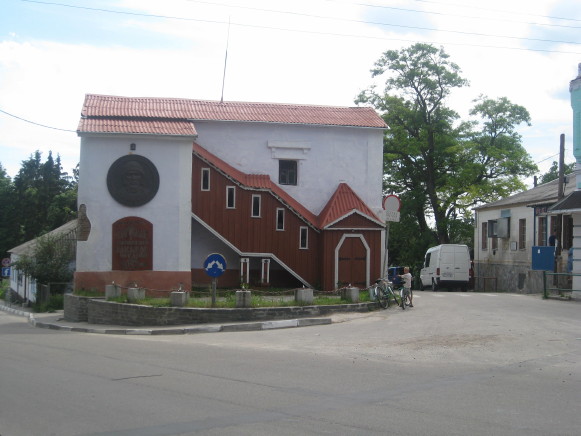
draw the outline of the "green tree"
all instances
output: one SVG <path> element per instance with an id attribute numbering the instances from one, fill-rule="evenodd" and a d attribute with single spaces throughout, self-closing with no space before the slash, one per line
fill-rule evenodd
<path id="1" fill-rule="evenodd" d="M 558 179 L 559 175 L 559 165 L 557 161 L 553 161 L 551 167 L 546 173 L 542 174 L 538 182 L 539 184 L 543 184 Z M 567 164 L 564 165 L 564 175 L 572 174 L 575 169 L 575 162 Z"/>
<path id="2" fill-rule="evenodd" d="M 7 254 L 7 251 L 19 244 L 19 229 L 16 210 L 16 197 L 13 185 L 11 179 L 7 174 L 1 163 L 0 164 L 0 250 L 0 255 L 3 259 Z"/>
<path id="3" fill-rule="evenodd" d="M 16 196 L 16 205 L 18 209 L 18 221 L 20 225 L 20 238 L 22 242 L 32 239 L 57 227 L 74 218 L 76 213 L 76 200 L 77 184 L 67 173 L 63 172 L 59 156 L 54 160 L 50 151 L 46 162 L 41 162 L 41 153 L 37 150 L 27 161 L 23 161 L 20 169 L 13 183 Z"/>
<path id="4" fill-rule="evenodd" d="M 356 103 L 370 104 L 379 111 L 389 127 L 384 138 L 384 188 L 386 192 L 400 194 L 408 218 L 402 225 L 411 226 L 415 231 L 428 234 L 421 238 L 424 244 L 459 242 L 471 241 L 471 207 L 481 201 L 487 201 L 524 187 L 517 177 L 531 175 L 537 169 L 520 143 L 520 137 L 514 128 L 522 122 L 529 123 L 529 113 L 522 107 L 511 103 L 505 98 L 493 100 L 480 96 L 471 113 L 479 119 L 472 121 L 460 121 L 458 113 L 444 105 L 452 90 L 469 84 L 460 74 L 460 70 L 443 50 L 428 44 L 419 43 L 398 51 L 386 51 L 372 70 L 373 77 L 387 75 L 386 87 L 380 94 L 373 86 L 360 94 Z"/>
<path id="5" fill-rule="evenodd" d="M 55 236 L 47 234 L 36 239 L 36 244 L 33 253 L 29 255 L 23 254 L 18 261 L 14 263 L 15 268 L 32 277 L 39 283 L 46 284 L 53 282 L 64 283 L 71 282 L 73 274 L 72 263 L 74 256 L 74 240 L 69 239 L 67 235 Z"/>

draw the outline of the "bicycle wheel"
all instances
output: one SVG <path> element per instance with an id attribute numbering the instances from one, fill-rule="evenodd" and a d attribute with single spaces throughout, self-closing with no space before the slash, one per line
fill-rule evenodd
<path id="1" fill-rule="evenodd" d="M 391 306 L 390 305 L 390 301 L 392 300 L 396 302 L 397 304 L 397 300 L 394 293 L 392 288 L 388 285 L 386 288 L 386 293 L 387 307 Z"/>
<path id="2" fill-rule="evenodd" d="M 401 288 L 400 291 L 400 300 L 401 304 L 400 305 L 403 311 L 406 307 L 406 303 L 405 298 L 406 294 L 403 288 Z"/>
<path id="3" fill-rule="evenodd" d="M 377 287 L 376 291 L 377 293 L 377 300 L 379 305 L 384 309 L 388 307 L 388 300 L 387 296 L 385 292 L 382 287 Z"/>

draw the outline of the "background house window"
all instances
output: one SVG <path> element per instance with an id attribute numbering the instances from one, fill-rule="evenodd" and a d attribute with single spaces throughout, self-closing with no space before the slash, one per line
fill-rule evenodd
<path id="1" fill-rule="evenodd" d="M 252 207 L 251 216 L 254 217 L 260 217 L 261 209 L 261 196 L 259 195 L 252 195 Z"/>
<path id="2" fill-rule="evenodd" d="M 284 185 L 297 185 L 297 161 L 293 160 L 279 160 L 279 184 Z"/>
<path id="3" fill-rule="evenodd" d="M 526 219 L 519 219 L 519 232 L 518 249 L 523 250 L 526 248 Z"/>
<path id="4" fill-rule="evenodd" d="M 539 217 L 538 220 L 538 238 L 537 245 L 540 246 L 546 246 L 547 242 L 547 221 L 546 217 Z"/>
<path id="5" fill-rule="evenodd" d="M 307 249 L 308 247 L 308 227 L 300 227 L 300 244 L 299 248 L 302 249 Z"/>
<path id="6" fill-rule="evenodd" d="M 202 168 L 201 179 L 201 190 L 204 191 L 209 191 L 210 189 L 210 169 L 208 168 Z"/>
<path id="7" fill-rule="evenodd" d="M 491 246 L 492 250 L 497 250 L 498 248 L 498 239 L 497 237 L 493 237 L 492 239 L 491 237 Z"/>
<path id="8" fill-rule="evenodd" d="M 483 222 L 482 225 L 481 244 L 481 249 L 484 250 L 488 250 L 488 222 Z"/>
<path id="9" fill-rule="evenodd" d="M 276 213 L 276 230 L 279 231 L 283 231 L 284 229 L 284 214 L 285 210 L 282 208 L 277 208 Z"/>
<path id="10" fill-rule="evenodd" d="M 235 187 L 233 186 L 227 186 L 226 189 L 226 208 L 230 209 L 234 209 L 235 207 Z"/>

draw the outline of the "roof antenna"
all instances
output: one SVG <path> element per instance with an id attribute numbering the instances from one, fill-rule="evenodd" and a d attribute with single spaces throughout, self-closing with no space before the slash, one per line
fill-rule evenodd
<path id="1" fill-rule="evenodd" d="M 227 37 L 227 41 L 225 55 L 224 69 L 223 76 L 222 91 L 220 103 L 223 103 L 224 89 L 226 71 L 227 63 L 227 58 L 229 41 L 230 25 L 230 15 L 229 17 L 228 28 Z"/>

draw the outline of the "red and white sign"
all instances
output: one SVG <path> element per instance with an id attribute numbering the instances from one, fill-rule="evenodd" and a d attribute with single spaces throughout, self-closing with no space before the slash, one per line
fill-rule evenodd
<path id="1" fill-rule="evenodd" d="M 391 194 L 384 197 L 382 205 L 384 210 L 386 211 L 386 221 L 399 222 L 400 218 L 401 201 L 398 196 Z"/>

